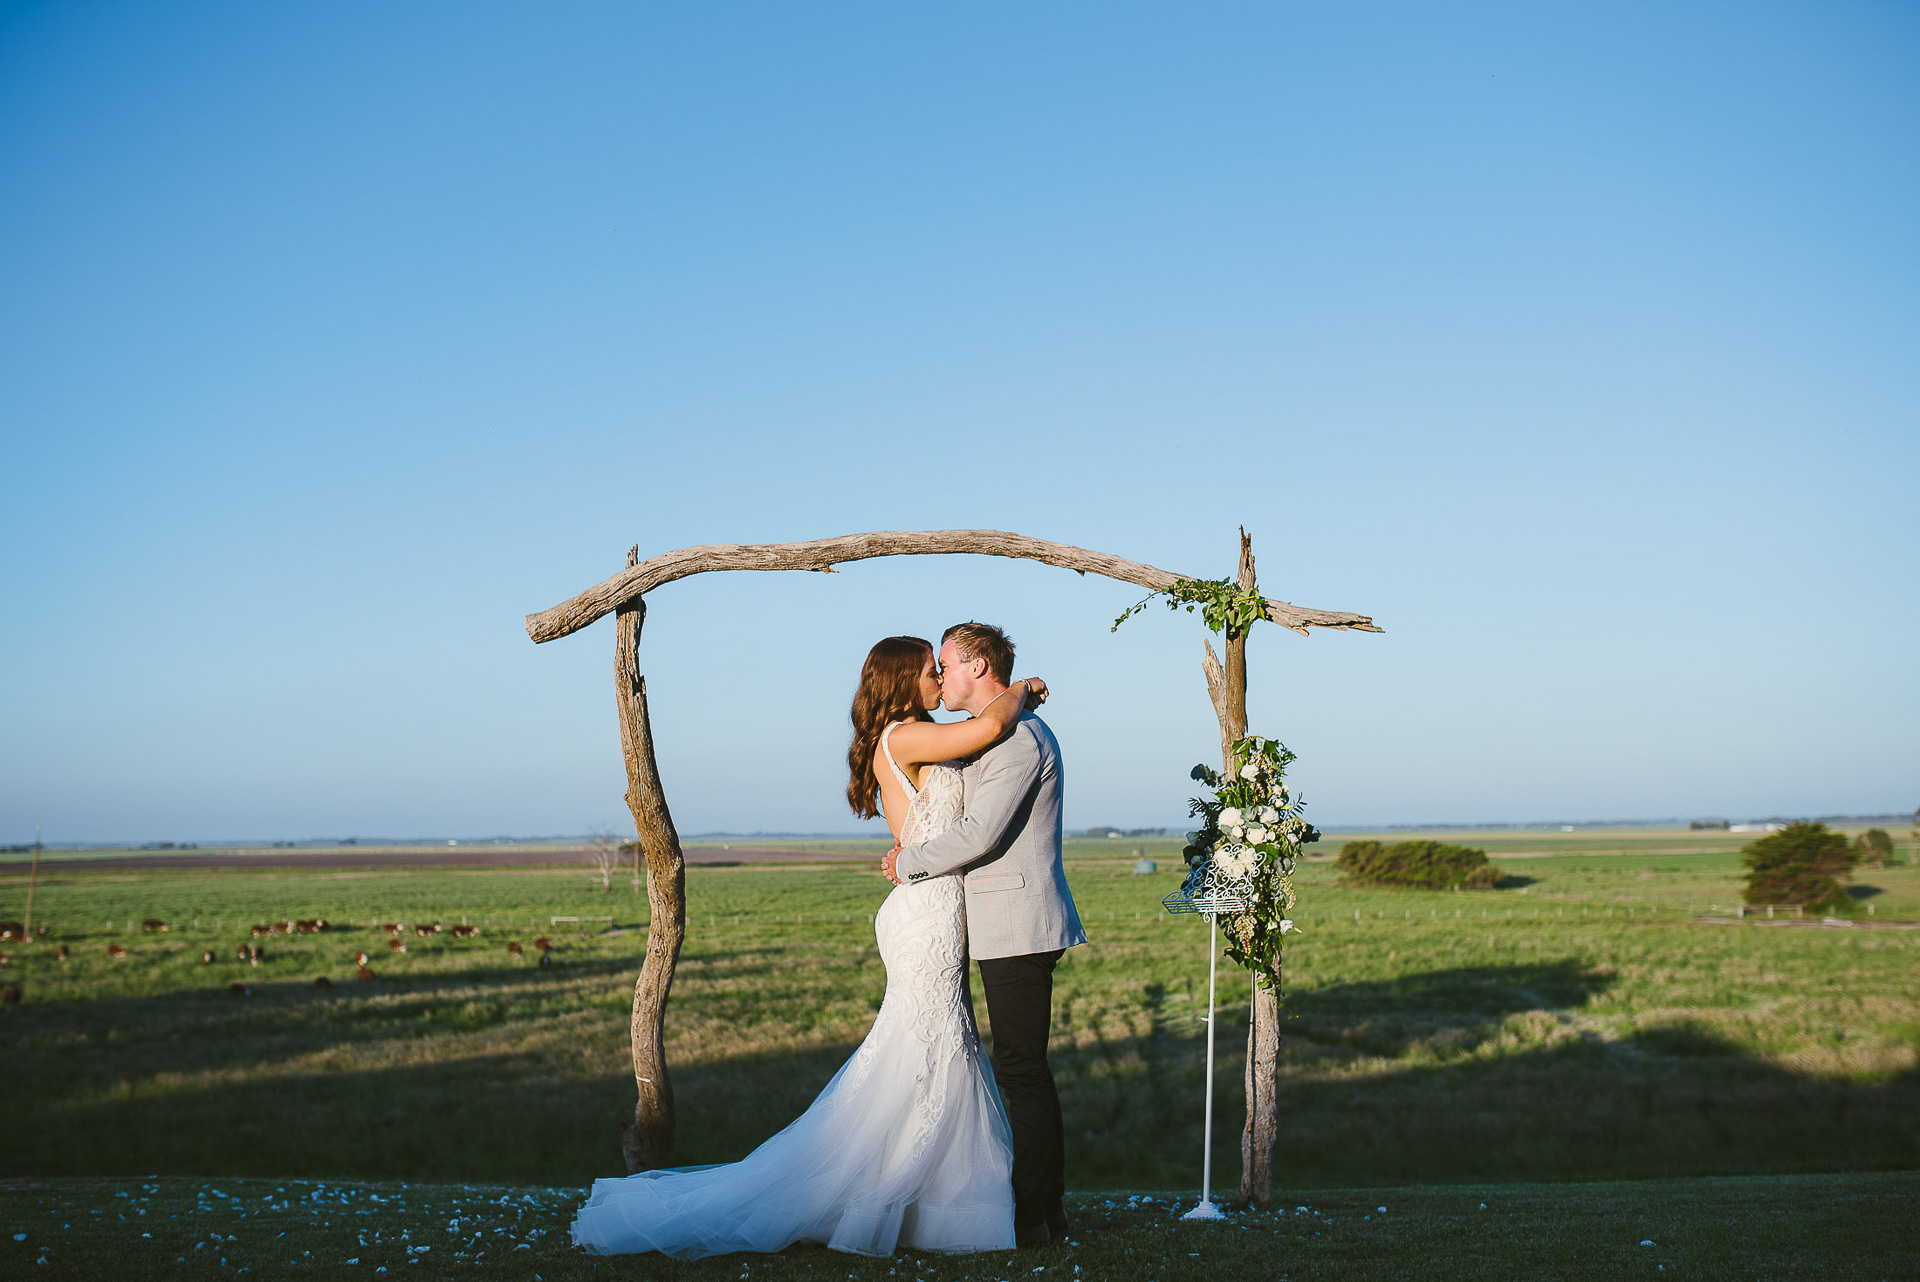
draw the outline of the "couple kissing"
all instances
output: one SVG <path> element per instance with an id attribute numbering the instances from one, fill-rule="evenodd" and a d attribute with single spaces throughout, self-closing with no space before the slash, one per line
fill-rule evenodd
<path id="1" fill-rule="evenodd" d="M 1066 948 L 1086 942 L 1061 859 L 1062 766 L 1058 743 L 1034 712 L 1049 696 L 1043 680 L 1012 678 L 1014 644 L 995 626 L 970 621 L 946 629 L 938 649 L 918 637 L 888 637 L 871 647 L 853 703 L 847 800 L 857 815 L 884 818 L 895 839 L 881 866 L 894 887 L 875 916 L 876 942 L 887 972 L 886 994 L 869 1034 L 804 1114 L 740 1162 L 598 1180 L 572 1227 L 573 1242 L 599 1254 L 655 1251 L 684 1260 L 739 1251 L 777 1251 L 802 1240 L 881 1257 L 899 1247 L 963 1253 L 1043 1243 L 1065 1228 L 1063 1126 L 1047 1057 L 1053 969 Z M 990 1065 L 975 1027 L 967 966 L 979 966 L 994 1046 Z M 942 706 L 968 719 L 940 724 L 930 714 Z"/>

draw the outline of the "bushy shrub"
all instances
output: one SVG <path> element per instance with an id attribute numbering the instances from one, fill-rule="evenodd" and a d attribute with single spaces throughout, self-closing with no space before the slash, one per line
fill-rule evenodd
<path id="1" fill-rule="evenodd" d="M 1800 904 L 1812 910 L 1840 907 L 1845 899 L 1841 882 L 1849 877 L 1860 856 L 1843 834 L 1830 831 L 1823 822 L 1795 822 L 1742 848 L 1742 865 L 1748 869 L 1744 898 L 1748 904 Z"/>
<path id="2" fill-rule="evenodd" d="M 1854 847 L 1863 866 L 1883 867 L 1893 863 L 1893 844 L 1890 834 L 1881 829 L 1871 828 L 1855 837 Z"/>
<path id="3" fill-rule="evenodd" d="M 1386 846 L 1375 840 L 1348 841 L 1335 861 L 1343 883 L 1353 885 L 1439 889 L 1476 889 L 1497 887 L 1505 878 L 1489 861 L 1484 850 L 1426 840 L 1410 840 Z"/>

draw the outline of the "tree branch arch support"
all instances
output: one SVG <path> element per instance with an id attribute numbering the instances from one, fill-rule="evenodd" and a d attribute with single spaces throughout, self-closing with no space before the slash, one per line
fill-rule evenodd
<path id="1" fill-rule="evenodd" d="M 616 616 L 615 672 L 617 705 L 629 805 L 645 866 L 650 911 L 646 953 L 635 986 L 629 1034 L 637 1094 L 633 1122 L 622 1132 L 622 1151 L 630 1173 L 672 1165 L 675 1136 L 674 1100 L 665 1055 L 665 1011 L 686 930 L 684 854 L 661 786 L 638 652 L 649 590 L 706 571 L 831 571 L 839 564 L 887 556 L 975 554 L 1031 560 L 1084 574 L 1093 573 L 1158 592 L 1192 578 L 1100 552 L 996 530 L 945 530 L 918 532 L 880 531 L 788 544 L 695 546 L 639 560 L 637 547 L 628 552 L 625 569 L 556 606 L 524 618 L 528 636 L 537 644 L 573 634 L 611 613 Z M 1228 636 L 1224 665 L 1207 645 L 1205 668 L 1221 727 L 1223 755 L 1245 730 L 1245 636 Z M 1259 1072 L 1250 1074 L 1248 1142 L 1249 1185 L 1263 1195 L 1269 1186 L 1274 1111 L 1273 1065 L 1263 1060 Z M 1368 615 L 1309 608 L 1262 597 L 1265 619 L 1305 635 L 1312 628 L 1381 632 Z M 1277 1022 L 1256 1009 L 1259 1050 L 1277 1042 Z M 1245 590 L 1254 587 L 1250 545 L 1242 530 L 1239 584 Z M 1266 1124 L 1255 1122 L 1255 1099 Z"/>
<path id="2" fill-rule="evenodd" d="M 918 532 L 878 531 L 804 542 L 755 545 L 709 545 L 684 548 L 640 561 L 553 608 L 525 617 L 526 630 L 533 641 L 540 644 L 578 631 L 654 588 L 703 572 L 799 570 L 830 572 L 839 564 L 888 556 L 973 554 L 1028 559 L 1082 573 L 1094 573 L 1159 592 L 1188 577 L 1107 554 L 1003 531 L 987 530 L 943 530 Z M 1380 632 L 1368 615 L 1302 607 L 1266 598 L 1266 618 L 1303 635 L 1312 627 Z"/>

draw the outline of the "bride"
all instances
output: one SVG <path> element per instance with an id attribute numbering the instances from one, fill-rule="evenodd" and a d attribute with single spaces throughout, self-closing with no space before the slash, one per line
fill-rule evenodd
<path id="1" fill-rule="evenodd" d="M 1014 1247 L 1010 1127 L 974 1025 L 966 979 L 966 926 L 961 876 L 957 872 L 896 886 L 876 914 L 877 943 L 888 974 L 885 997 L 868 1036 L 804 1114 L 737 1164 L 646 1171 L 621 1179 L 598 1179 L 572 1226 L 573 1242 L 599 1255 L 655 1251 L 684 1260 L 737 1251 L 772 1252 L 803 1240 L 858 1254 L 886 1256 L 898 1246 L 948 1253 Z M 928 716 L 942 696 L 932 645 L 921 638 L 888 637 L 868 654 L 853 707 L 848 803 L 866 819 L 882 814 L 899 843 L 925 842 L 961 818 L 960 772 L 952 760 L 978 753 L 1011 732 L 1022 711 L 1046 699 L 1046 686 L 1036 678 L 1017 683 L 972 720 L 940 725 Z"/>

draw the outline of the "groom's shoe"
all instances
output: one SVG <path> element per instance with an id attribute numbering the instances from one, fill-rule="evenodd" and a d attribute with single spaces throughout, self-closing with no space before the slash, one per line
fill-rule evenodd
<path id="1" fill-rule="evenodd" d="M 1062 1207 L 1057 1202 L 1048 1212 L 1045 1218 L 1045 1223 L 1052 1236 L 1065 1236 L 1070 1230 L 1070 1222 Z"/>
<path id="2" fill-rule="evenodd" d="M 1047 1221 L 1040 1220 L 1030 1223 L 1016 1222 L 1015 1229 L 1016 1243 L 1017 1247 L 1032 1247 L 1047 1245 L 1052 1238 Z"/>

